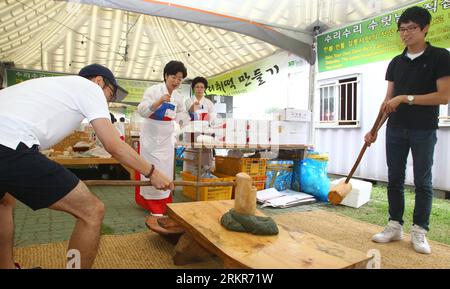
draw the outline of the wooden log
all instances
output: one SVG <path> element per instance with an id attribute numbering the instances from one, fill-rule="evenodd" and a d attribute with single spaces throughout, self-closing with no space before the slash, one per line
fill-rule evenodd
<path id="1" fill-rule="evenodd" d="M 235 203 L 235 209 L 237 213 L 248 215 L 255 215 L 256 207 L 256 188 L 252 186 L 252 178 L 248 174 L 244 173 L 238 173 L 236 176 L 236 180 Z"/>

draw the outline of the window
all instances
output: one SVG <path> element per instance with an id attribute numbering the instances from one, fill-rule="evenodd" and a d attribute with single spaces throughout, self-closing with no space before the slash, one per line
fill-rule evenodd
<path id="1" fill-rule="evenodd" d="M 446 105 L 441 105 L 440 108 L 439 125 L 440 126 L 450 126 L 450 103 Z"/>
<path id="2" fill-rule="evenodd" d="M 358 126 L 360 117 L 359 108 L 360 82 L 360 75 L 351 75 L 333 79 L 329 79 L 320 81 L 319 84 L 320 106 L 319 127 Z"/>

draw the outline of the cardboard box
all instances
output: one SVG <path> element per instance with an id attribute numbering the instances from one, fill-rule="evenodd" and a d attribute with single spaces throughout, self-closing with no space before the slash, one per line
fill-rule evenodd
<path id="1" fill-rule="evenodd" d="M 278 122 L 273 122 L 271 129 L 271 144 L 310 144 L 310 132 L 311 122 L 298 122 L 280 121 Z"/>
<path id="2" fill-rule="evenodd" d="M 245 132 L 247 131 L 248 121 L 246 120 L 241 119 L 237 119 L 235 120 L 235 124 L 234 131 L 237 132 Z"/>
<path id="3" fill-rule="evenodd" d="M 270 143 L 270 134 L 258 134 L 258 144 L 261 145 L 269 145 Z"/>
<path id="4" fill-rule="evenodd" d="M 187 149 L 184 153 L 184 158 L 192 161 L 186 161 L 188 160 L 183 161 L 183 171 L 188 172 L 194 175 L 196 175 L 198 170 L 198 158 L 199 150 L 193 150 Z M 212 155 L 212 150 L 208 149 L 203 149 L 201 152 L 202 161 L 201 168 L 201 174 L 202 174 L 208 169 L 214 166 L 214 159 Z"/>
<path id="5" fill-rule="evenodd" d="M 247 142 L 247 132 L 245 131 L 236 131 L 235 134 L 235 144 L 246 144 Z"/>
<path id="6" fill-rule="evenodd" d="M 227 118 L 225 121 L 225 127 L 227 131 L 234 131 L 235 129 L 235 119 Z"/>
<path id="7" fill-rule="evenodd" d="M 286 108 L 279 111 L 275 114 L 275 120 L 284 121 L 290 121 L 307 122 L 311 122 L 312 118 L 312 114 L 311 111 L 307 110 L 303 110 L 290 108 Z"/>

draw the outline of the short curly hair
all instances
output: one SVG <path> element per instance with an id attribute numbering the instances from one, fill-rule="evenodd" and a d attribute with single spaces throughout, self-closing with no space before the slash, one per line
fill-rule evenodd
<path id="1" fill-rule="evenodd" d="M 208 83 L 206 78 L 202 77 L 198 76 L 200 77 L 196 77 L 192 80 L 191 87 L 193 91 L 195 86 L 198 83 L 203 83 L 205 88 L 205 91 L 208 87 Z"/>
<path id="2" fill-rule="evenodd" d="M 175 75 L 179 72 L 181 72 L 183 74 L 183 78 L 186 78 L 187 74 L 187 70 L 185 66 L 182 62 L 172 60 L 165 65 L 163 73 L 163 77 L 164 81 L 166 80 L 165 76 L 168 75 Z"/>

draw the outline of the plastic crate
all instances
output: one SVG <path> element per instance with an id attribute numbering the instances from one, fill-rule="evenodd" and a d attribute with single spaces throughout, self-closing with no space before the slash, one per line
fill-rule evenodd
<path id="1" fill-rule="evenodd" d="M 265 188 L 266 176 L 252 176 L 252 185 L 256 187 L 257 191 L 262 190 Z M 236 177 L 234 176 L 229 176 L 221 173 L 215 172 L 213 174 L 221 178 L 231 178 L 234 182 L 236 179 Z M 232 192 L 232 199 L 236 198 L 235 197 L 235 187 L 233 187 Z"/>
<path id="2" fill-rule="evenodd" d="M 231 186 L 219 186 L 217 187 L 203 187 L 199 188 L 199 201 L 223 200 L 227 200 L 231 199 L 233 187 Z M 184 186 L 183 189 L 183 195 L 193 200 L 197 200 L 196 195 L 196 187 L 192 187 Z M 230 177 L 220 177 L 218 178 L 202 178 L 200 182 L 229 182 L 234 180 Z M 187 181 L 197 181 L 197 177 L 187 172 L 181 171 L 182 180 Z"/>
<path id="3" fill-rule="evenodd" d="M 217 156 L 215 158 L 215 166 L 216 172 L 230 176 L 234 176 L 239 173 L 242 172 L 246 173 L 251 176 L 265 176 L 266 172 L 267 159 L 255 158 L 238 158 Z"/>
<path id="4" fill-rule="evenodd" d="M 252 176 L 253 182 L 253 186 L 255 186 L 257 190 L 257 191 L 262 190 L 264 190 L 265 186 L 266 178 L 268 177 L 264 176 Z"/>

